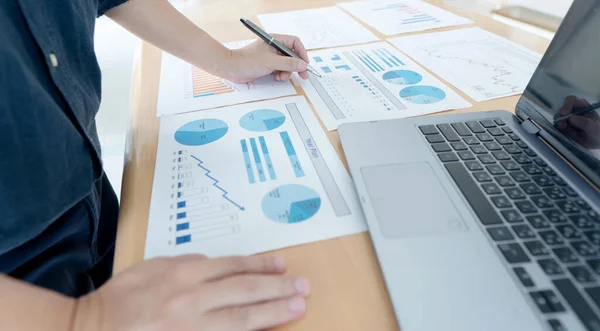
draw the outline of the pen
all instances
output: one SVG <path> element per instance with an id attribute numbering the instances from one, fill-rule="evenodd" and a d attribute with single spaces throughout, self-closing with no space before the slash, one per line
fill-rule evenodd
<path id="1" fill-rule="evenodd" d="M 252 32 L 267 43 L 268 45 L 272 46 L 283 54 L 297 59 L 302 59 L 287 47 L 281 43 L 276 40 L 271 36 L 259 27 L 247 19 L 241 18 L 240 20 L 242 24 L 248 28 Z M 312 74 L 318 77 L 323 77 L 309 65 L 307 65 L 307 71 Z"/>
<path id="2" fill-rule="evenodd" d="M 554 120 L 554 124 L 567 119 L 571 117 L 571 116 L 580 115 L 586 114 L 586 113 L 600 109 L 600 102 L 591 105 L 573 113 L 565 115 L 559 117 Z"/>

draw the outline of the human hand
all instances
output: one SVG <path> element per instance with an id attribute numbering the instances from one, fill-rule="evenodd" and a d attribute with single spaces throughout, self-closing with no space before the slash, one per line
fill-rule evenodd
<path id="1" fill-rule="evenodd" d="M 187 255 L 173 258 L 162 258 L 146 261 L 116 276 L 95 292 L 78 300 L 72 330 L 115 331 L 193 331 L 241 331 L 260 330 L 289 322 L 302 316 L 306 309 L 304 297 L 310 292 L 307 279 L 281 275 L 285 270 L 285 263 L 282 257 L 268 256 L 235 257 L 212 259 L 199 255 Z"/>
<path id="2" fill-rule="evenodd" d="M 308 79 L 307 64 L 309 62 L 307 52 L 299 38 L 294 36 L 274 34 L 273 37 L 297 54 L 302 60 L 289 57 L 283 55 L 278 51 L 260 39 L 245 47 L 236 50 L 232 50 L 232 59 L 231 64 L 227 70 L 228 72 L 226 79 L 238 83 L 247 83 L 272 73 L 274 73 L 276 80 L 287 80 L 291 76 L 292 72 L 298 72 L 299 76 L 304 79 Z"/>
<path id="3" fill-rule="evenodd" d="M 586 148 L 596 148 L 600 147 L 600 118 L 594 110 L 580 115 L 570 115 L 567 119 L 556 122 L 556 127 L 567 136 L 577 143 Z M 562 106 L 555 116 L 555 120 L 560 117 L 569 115 L 573 113 L 584 109 L 590 107 L 590 105 L 585 99 L 581 99 L 574 96 L 567 96 Z"/>

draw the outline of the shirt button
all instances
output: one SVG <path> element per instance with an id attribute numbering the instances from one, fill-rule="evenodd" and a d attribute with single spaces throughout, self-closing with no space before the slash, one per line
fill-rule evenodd
<path id="1" fill-rule="evenodd" d="M 58 61 L 57 57 L 54 53 L 50 53 L 49 56 L 50 61 L 53 67 L 57 67 L 58 65 Z"/>

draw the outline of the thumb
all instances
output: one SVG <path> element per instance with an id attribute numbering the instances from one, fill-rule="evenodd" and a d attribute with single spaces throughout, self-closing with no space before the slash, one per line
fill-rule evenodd
<path id="1" fill-rule="evenodd" d="M 301 59 L 292 58 L 292 57 L 279 56 L 275 56 L 271 61 L 271 69 L 274 71 L 297 72 L 307 71 L 307 63 Z"/>

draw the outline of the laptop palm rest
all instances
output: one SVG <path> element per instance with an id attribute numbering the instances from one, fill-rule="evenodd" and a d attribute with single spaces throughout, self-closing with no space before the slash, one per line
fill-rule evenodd
<path id="1" fill-rule="evenodd" d="M 361 170 L 373 208 L 377 217 L 380 230 L 383 236 L 389 239 L 408 238 L 437 235 L 441 235 L 466 231 L 466 227 L 444 188 L 428 162 L 420 163 L 406 163 L 366 167 Z"/>

